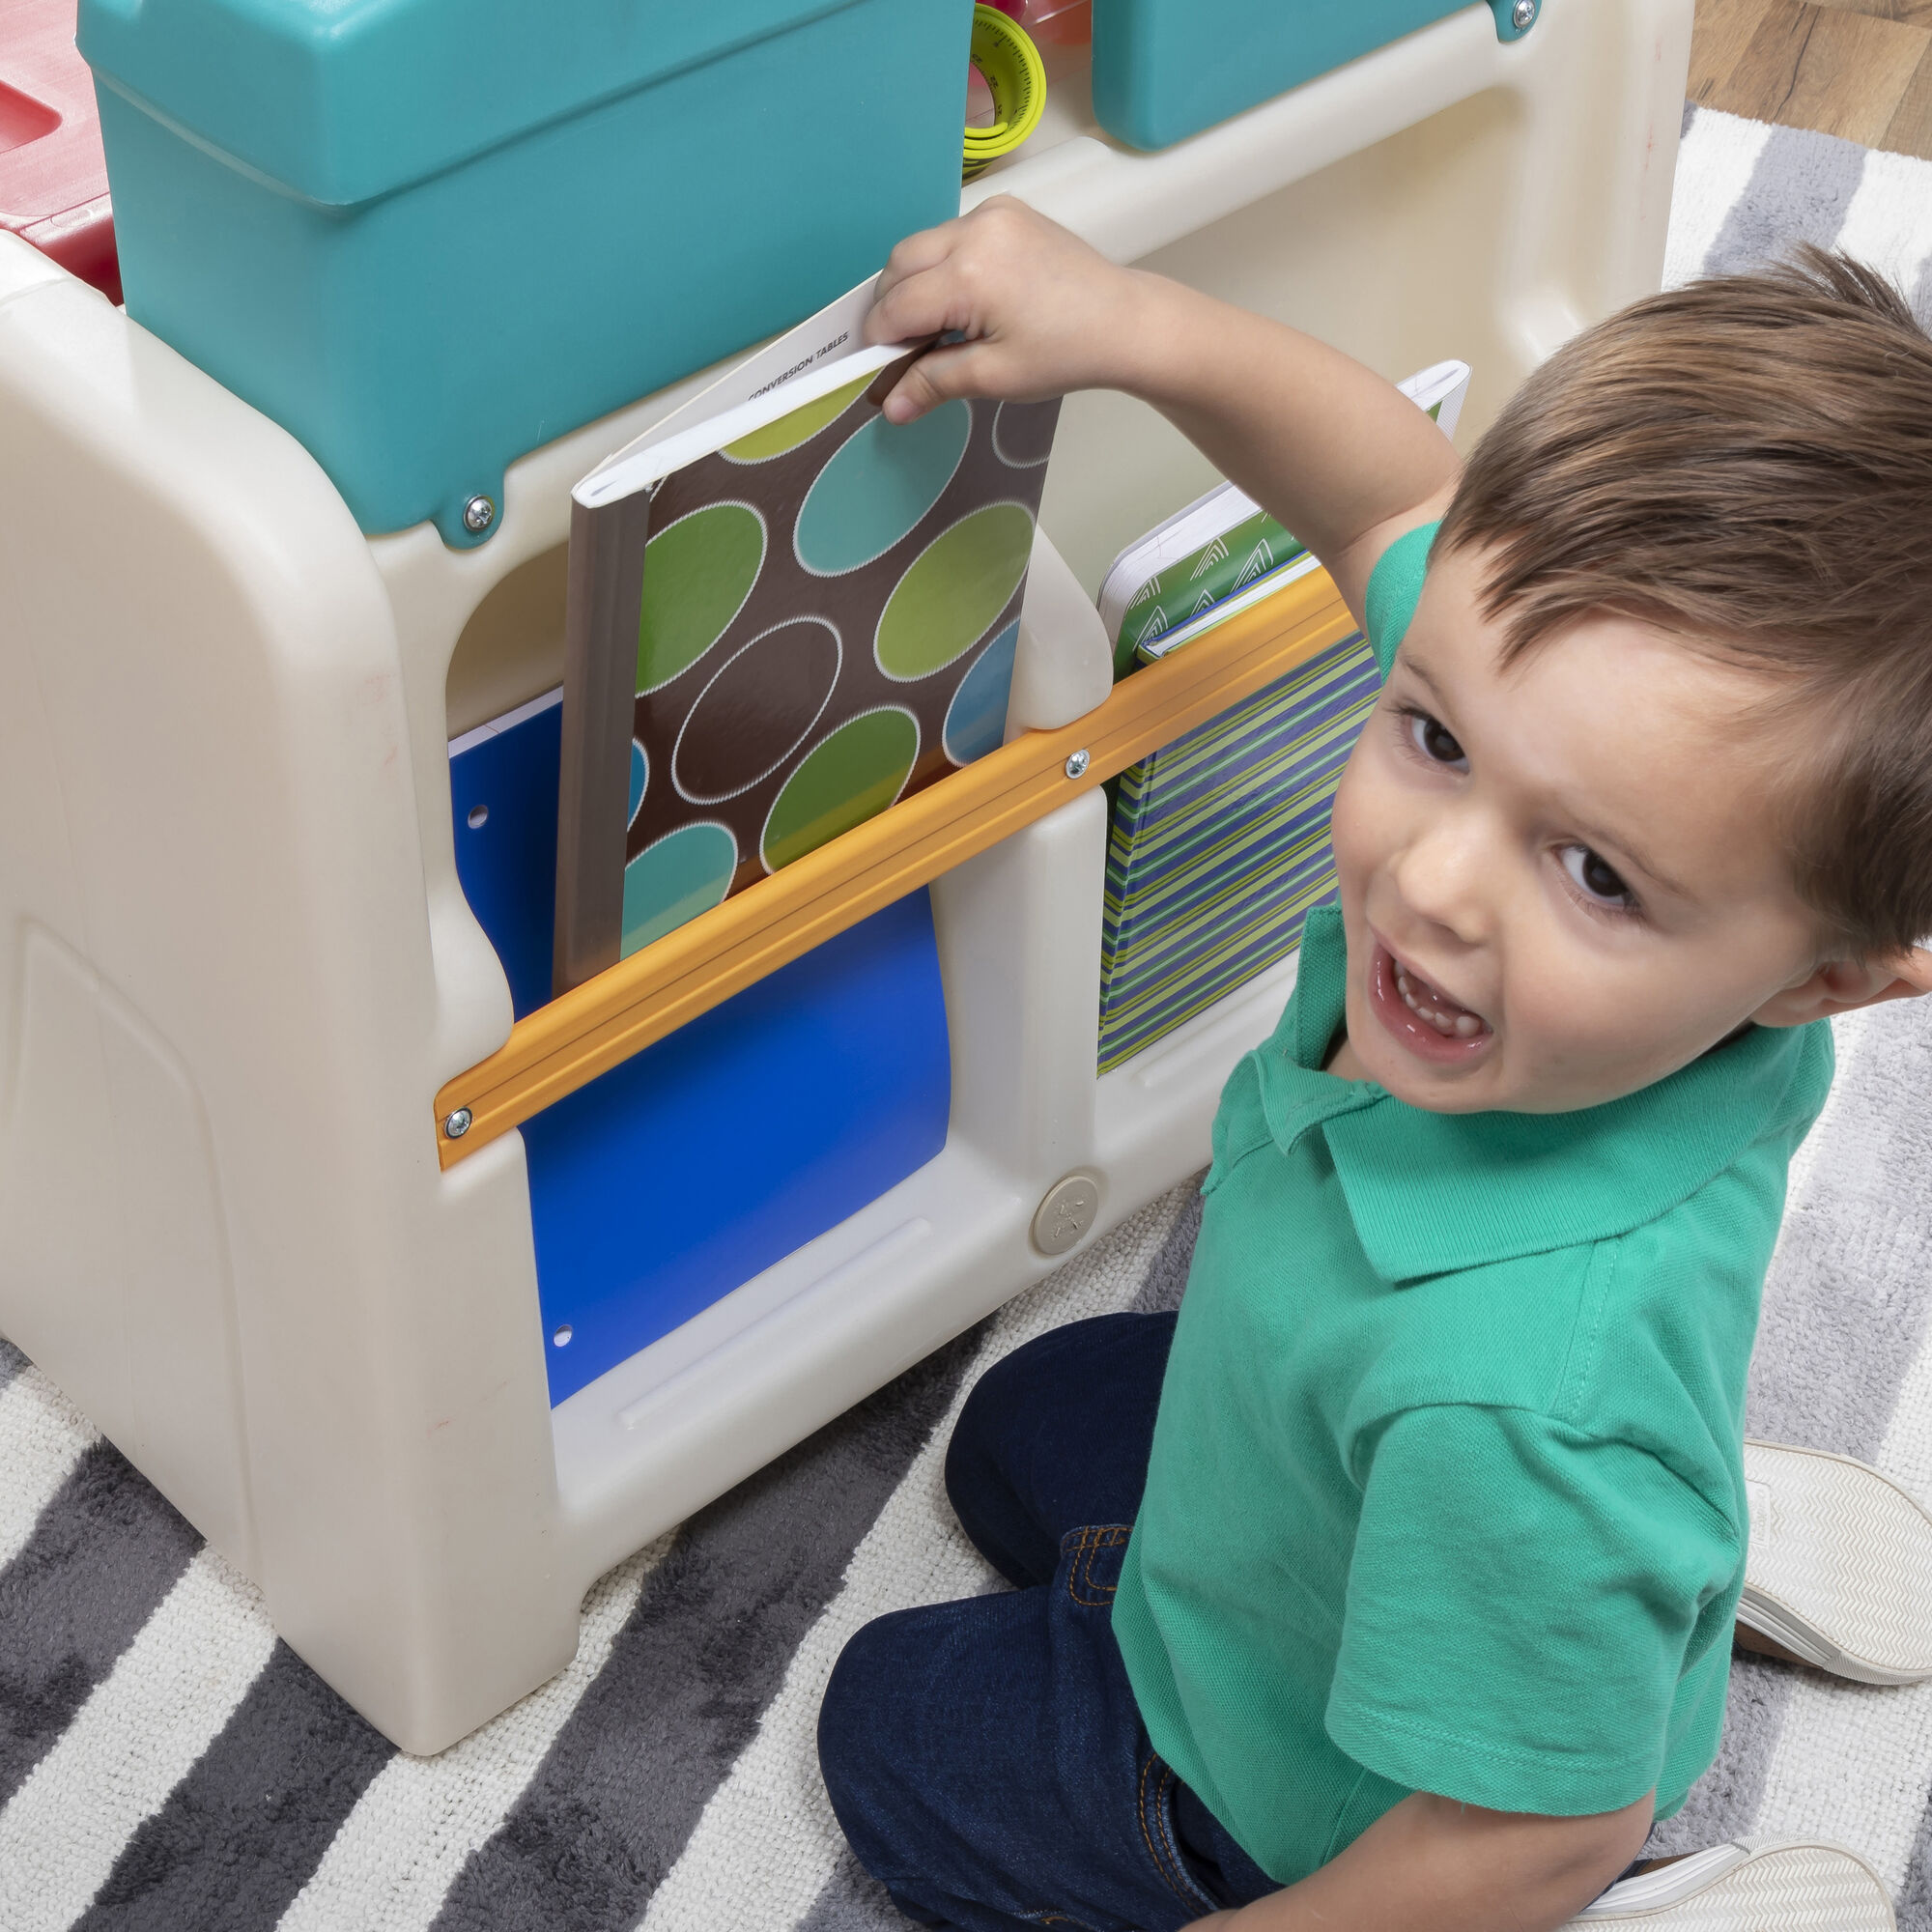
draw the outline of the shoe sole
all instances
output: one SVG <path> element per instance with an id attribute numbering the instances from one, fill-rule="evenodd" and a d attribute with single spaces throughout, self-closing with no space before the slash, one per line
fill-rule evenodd
<path id="1" fill-rule="evenodd" d="M 1896 1932 L 1895 1917 L 1884 1885 L 1859 1855 L 1828 1841 L 1771 1842 L 1746 1839 L 1719 1846 L 1616 1885 L 1570 1923 L 1577 1929 L 1650 1922 L 1666 1932 Z"/>
<path id="2" fill-rule="evenodd" d="M 1738 1619 L 1810 1663 L 1842 1677 L 1878 1685 L 1909 1684 L 1932 1677 L 1932 1519 L 1913 1496 L 1867 1464 L 1827 1452 L 1746 1440 L 1744 1455 L 1752 1528 Z"/>

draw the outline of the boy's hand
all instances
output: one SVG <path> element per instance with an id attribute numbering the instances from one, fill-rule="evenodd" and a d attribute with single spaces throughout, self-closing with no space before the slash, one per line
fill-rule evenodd
<path id="1" fill-rule="evenodd" d="M 915 362 L 885 402 L 884 412 L 895 423 L 908 422 L 953 396 L 1038 401 L 1081 388 L 1121 384 L 1143 328 L 1148 278 L 1117 267 L 1067 231 L 1008 196 L 994 196 L 967 215 L 911 236 L 895 248 L 880 279 L 864 333 L 872 343 L 909 342 L 957 333 L 964 341 L 937 346 Z"/>
<path id="2" fill-rule="evenodd" d="M 1457 475 L 1455 452 L 1428 417 L 1382 379 L 1314 339 L 1151 272 L 1115 266 L 1074 236 L 1009 197 L 993 197 L 967 215 L 901 242 L 881 275 L 864 334 L 873 344 L 941 340 L 912 363 L 884 401 L 887 419 L 903 424 L 954 396 L 1036 401 L 1084 388 L 1117 388 L 1151 404 L 1199 446 L 1213 464 L 1305 542 L 1328 568 L 1358 620 L 1373 563 L 1397 534 L 1442 513 Z"/>

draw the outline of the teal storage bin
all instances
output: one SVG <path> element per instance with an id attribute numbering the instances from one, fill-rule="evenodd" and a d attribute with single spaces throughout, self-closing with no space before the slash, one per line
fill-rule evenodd
<path id="1" fill-rule="evenodd" d="M 474 497 L 500 504 L 503 469 L 522 454 L 802 318 L 876 269 L 901 235 L 956 214 L 971 0 L 80 0 L 78 45 L 95 71 L 128 314 L 300 439 L 372 534 L 433 520 L 452 545 L 485 540 L 463 517 Z"/>
<path id="2" fill-rule="evenodd" d="M 1472 0 L 1093 0 L 1093 99 L 1096 119 L 1112 136 L 1143 151 L 1165 147 L 1461 10 Z M 1520 38 L 1509 0 L 1473 0 L 1495 15 L 1496 30 L 1503 39 Z"/>

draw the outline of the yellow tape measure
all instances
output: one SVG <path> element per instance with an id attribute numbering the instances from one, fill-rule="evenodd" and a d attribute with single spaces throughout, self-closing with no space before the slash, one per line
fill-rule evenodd
<path id="1" fill-rule="evenodd" d="M 1045 69 L 1035 43 L 1014 19 L 991 5 L 976 4 L 969 58 L 987 85 L 994 103 L 995 119 L 990 127 L 964 129 L 963 179 L 972 180 L 992 161 L 1015 150 L 1034 132 L 1042 115 L 1046 92 Z"/>

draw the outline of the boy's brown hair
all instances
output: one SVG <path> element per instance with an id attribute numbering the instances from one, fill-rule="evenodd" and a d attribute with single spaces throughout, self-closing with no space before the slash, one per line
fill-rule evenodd
<path id="1" fill-rule="evenodd" d="M 1572 341 L 1532 375 L 1474 451 L 1436 541 L 1439 550 L 1488 549 L 1487 613 L 1504 622 L 1506 664 L 1567 625 L 1594 612 L 1630 615 L 1682 636 L 1693 649 L 1768 675 L 1783 688 L 1767 715 L 1799 723 L 1798 783 L 1782 790 L 1799 892 L 1826 923 L 1826 954 L 1865 958 L 1906 949 L 1932 935 L 1932 341 L 1886 279 L 1848 258 L 1807 248 L 1793 266 L 1712 279 L 1639 301 Z"/>

